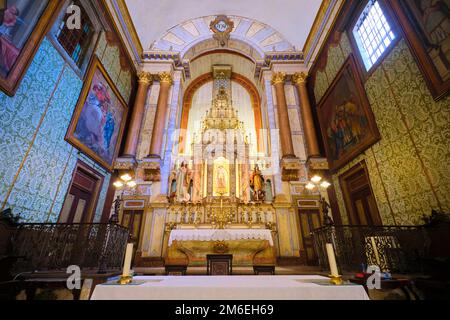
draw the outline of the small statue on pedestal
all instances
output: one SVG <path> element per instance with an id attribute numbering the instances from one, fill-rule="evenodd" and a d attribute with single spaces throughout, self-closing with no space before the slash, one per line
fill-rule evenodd
<path id="1" fill-rule="evenodd" d="M 331 207 L 329 203 L 324 199 L 321 200 L 321 205 L 324 222 L 324 226 L 332 226 L 334 225 L 334 221 L 332 219 L 329 214 L 329 209 L 331 209 Z"/>
<path id="2" fill-rule="evenodd" d="M 123 201 L 120 196 L 117 196 L 116 200 L 113 202 L 114 208 L 114 213 L 110 218 L 109 223 L 114 224 L 118 224 L 119 222 L 119 217 L 121 206 L 121 204 Z"/>
<path id="3" fill-rule="evenodd" d="M 264 186 L 264 179 L 262 175 L 258 165 L 256 165 L 251 175 L 250 180 L 250 187 L 252 188 L 253 192 L 253 200 L 257 202 L 264 201 L 265 199 L 265 191 L 263 190 Z"/>

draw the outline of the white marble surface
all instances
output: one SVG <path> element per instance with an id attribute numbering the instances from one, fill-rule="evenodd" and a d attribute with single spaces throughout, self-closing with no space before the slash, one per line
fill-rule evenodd
<path id="1" fill-rule="evenodd" d="M 122 286 L 118 285 L 98 285 L 95 289 L 91 299 L 96 300 L 223 300 L 370 300 L 363 287 L 356 285 L 347 285 L 337 286 L 327 285 L 328 279 L 324 277 L 307 275 L 308 276 L 192 276 L 170 277 L 163 276 L 153 277 L 135 277 L 134 281 L 142 284 Z"/>

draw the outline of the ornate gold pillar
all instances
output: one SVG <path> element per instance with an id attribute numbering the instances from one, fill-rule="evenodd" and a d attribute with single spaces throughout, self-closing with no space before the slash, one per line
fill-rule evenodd
<path id="1" fill-rule="evenodd" d="M 303 123 L 304 133 L 306 141 L 308 148 L 308 158 L 315 157 L 320 157 L 320 152 L 313 118 L 311 106 L 307 90 L 306 84 L 308 76 L 307 74 L 302 72 L 294 74 L 292 80 L 296 85 L 299 95 L 301 103 L 301 110 Z"/>
<path id="2" fill-rule="evenodd" d="M 277 101 L 277 106 L 279 125 L 280 138 L 281 142 L 281 146 L 283 158 L 295 158 L 295 155 L 292 141 L 291 130 L 289 119 L 288 110 L 286 99 L 284 84 L 285 84 L 286 74 L 281 72 L 279 72 L 274 74 L 272 80 L 272 84 L 275 88 L 276 97 Z"/>
<path id="3" fill-rule="evenodd" d="M 158 100 L 156 113 L 154 123 L 152 136 L 149 154 L 149 157 L 154 158 L 161 158 L 161 152 L 164 133 L 166 122 L 168 106 L 170 89 L 173 83 L 173 80 L 171 74 L 167 72 L 163 72 L 158 75 L 160 82 L 160 90 Z"/>
<path id="4" fill-rule="evenodd" d="M 149 88 L 152 83 L 152 74 L 145 72 L 140 72 L 138 75 L 138 89 L 136 97 L 133 111 L 130 122 L 130 126 L 128 131 L 127 138 L 124 151 L 124 157 L 130 157 L 135 158 L 140 131 L 144 114 L 145 105 L 147 98 Z"/>

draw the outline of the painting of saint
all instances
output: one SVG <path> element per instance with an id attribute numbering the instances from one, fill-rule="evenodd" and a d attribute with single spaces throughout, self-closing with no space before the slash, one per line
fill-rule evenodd
<path id="1" fill-rule="evenodd" d="M 104 69 L 96 57 L 90 70 L 89 78 L 92 80 L 87 81 L 75 112 L 74 117 L 66 138 L 72 144 L 110 170 L 117 154 L 125 122 L 126 110 L 126 105 Z"/>
<path id="2" fill-rule="evenodd" d="M 0 76 L 3 78 L 7 77 L 17 61 L 19 56 L 35 26 L 46 7 L 47 7 L 48 1 L 21 0 L 10 0 L 1 2 L 5 5 L 0 16 Z"/>
<path id="3" fill-rule="evenodd" d="M 330 126 L 328 129 L 328 138 L 330 146 L 332 150 L 332 155 L 334 160 L 338 160 L 342 155 L 363 140 L 366 133 L 362 128 L 367 127 L 367 119 L 365 116 L 353 101 L 349 100 L 338 106 L 333 110 Z"/>
<path id="4" fill-rule="evenodd" d="M 327 151 L 327 155 L 333 168 L 340 167 L 353 158 L 359 153 L 378 140 L 379 135 L 367 98 L 366 94 L 356 71 L 356 66 L 352 56 L 350 57 L 342 69 L 319 107 L 319 115 L 323 124 L 322 133 L 324 138 Z"/>

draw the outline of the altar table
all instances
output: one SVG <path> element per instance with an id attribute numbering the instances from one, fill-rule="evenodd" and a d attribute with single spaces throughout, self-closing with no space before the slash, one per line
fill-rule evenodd
<path id="1" fill-rule="evenodd" d="M 274 266 L 276 261 L 273 238 L 270 230 L 262 229 L 192 229 L 190 230 L 173 230 L 170 235 L 168 242 L 168 249 L 165 258 L 165 265 L 175 265 L 206 266 L 206 255 L 211 254 L 224 253 L 233 255 L 233 266 L 244 266 L 263 265 Z"/>
<path id="2" fill-rule="evenodd" d="M 134 285 L 105 284 L 96 286 L 91 300 L 370 300 L 362 285 L 346 284 L 339 286 L 329 285 L 329 278 L 308 275 L 304 276 L 298 276 L 217 276 L 205 277 L 201 276 L 167 277 L 162 276 L 152 277 L 134 277 Z"/>

